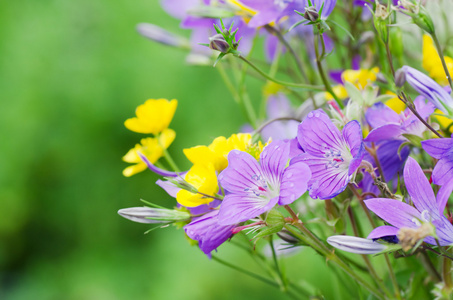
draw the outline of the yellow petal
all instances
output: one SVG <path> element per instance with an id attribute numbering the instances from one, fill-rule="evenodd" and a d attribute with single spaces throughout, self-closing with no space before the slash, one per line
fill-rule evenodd
<path id="1" fill-rule="evenodd" d="M 166 99 L 149 99 L 143 104 L 137 107 L 136 112 L 137 117 L 126 120 L 125 125 L 129 130 L 134 131 L 140 133 L 152 134 L 157 135 L 168 127 L 174 115 L 177 105 L 177 100 L 174 99 L 170 101 Z"/>
<path id="2" fill-rule="evenodd" d="M 128 167 L 123 170 L 123 174 L 125 177 L 129 177 L 140 172 L 144 171 L 147 167 L 145 163 L 141 162 L 141 163 L 136 164 Z"/>
<path id="3" fill-rule="evenodd" d="M 403 101 L 396 97 L 396 94 L 395 94 L 391 92 L 388 92 L 385 94 L 394 95 L 395 97 L 388 100 L 384 103 L 397 113 L 399 114 L 405 110 L 406 106 Z"/>
<path id="4" fill-rule="evenodd" d="M 218 186 L 216 173 L 214 169 L 213 165 L 194 165 L 188 172 L 185 177 L 185 180 L 193 186 L 200 192 L 209 195 L 214 196 L 218 191 Z M 177 193 L 177 200 L 181 205 L 189 207 L 193 207 L 213 201 L 213 198 L 208 197 L 204 197 L 203 195 L 189 192 L 186 190 L 182 190 Z"/>
<path id="5" fill-rule="evenodd" d="M 159 139 L 159 144 L 166 149 L 171 145 L 174 140 L 176 136 L 176 134 L 174 130 L 170 129 L 166 128 L 168 129 L 163 130 L 158 139 Z"/>

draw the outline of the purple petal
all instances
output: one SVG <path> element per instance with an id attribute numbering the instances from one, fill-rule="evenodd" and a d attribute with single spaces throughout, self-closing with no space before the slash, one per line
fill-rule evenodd
<path id="1" fill-rule="evenodd" d="M 385 125 L 389 123 L 394 123 L 399 124 L 400 119 L 401 119 L 399 115 L 394 111 L 386 105 L 380 102 L 378 102 L 371 107 L 366 111 L 365 116 L 367 122 L 372 128 L 376 128 Z"/>
<path id="2" fill-rule="evenodd" d="M 444 157 L 439 160 L 434 168 L 432 175 L 433 183 L 437 185 L 443 185 L 445 184 L 452 179 L 453 179 L 453 155 L 449 155 Z"/>
<path id="3" fill-rule="evenodd" d="M 266 179 L 270 180 L 276 183 L 280 181 L 281 176 L 285 168 L 289 158 L 290 148 L 290 143 L 283 141 L 274 141 L 264 148 L 260 156 L 260 161 L 262 173 Z"/>
<path id="4" fill-rule="evenodd" d="M 268 9 L 270 10 L 264 10 L 259 12 L 254 16 L 253 17 L 248 24 L 249 27 L 256 28 L 262 26 L 263 26 L 276 20 L 279 16 L 281 12 L 273 9 Z"/>
<path id="5" fill-rule="evenodd" d="M 404 227 L 417 228 L 419 223 L 417 221 L 422 219 L 420 213 L 413 207 L 405 203 L 401 202 L 397 200 L 382 198 L 375 198 L 364 201 L 367 207 L 382 219 L 394 226 L 398 228 Z"/>
<path id="6" fill-rule="evenodd" d="M 278 201 L 278 197 L 269 200 L 258 197 L 240 195 L 236 194 L 230 194 L 226 195 L 220 207 L 219 218 L 219 224 L 224 225 L 229 225 L 247 221 L 256 217 L 265 212 L 270 210 L 276 205 Z"/>
<path id="7" fill-rule="evenodd" d="M 178 173 L 165 170 L 159 168 L 153 164 L 148 160 L 146 156 L 139 152 L 137 152 L 137 153 L 143 162 L 147 165 L 149 169 L 155 173 L 164 177 L 184 177 L 187 172 L 188 171 L 184 172 Z"/>
<path id="8" fill-rule="evenodd" d="M 408 157 L 404 170 L 404 179 L 407 190 L 412 199 L 413 202 L 418 210 L 422 212 L 426 210 L 431 214 L 438 215 L 438 209 L 435 196 L 431 186 L 428 180 L 425 176 L 421 168 L 414 158 Z"/>
<path id="9" fill-rule="evenodd" d="M 431 156 L 437 159 L 441 159 L 447 152 L 453 150 L 453 139 L 451 138 L 437 138 L 439 139 L 434 139 L 423 141 L 422 142 L 422 146 L 425 151 Z"/>
<path id="10" fill-rule="evenodd" d="M 232 231 L 237 225 L 228 225 L 226 226 L 218 224 L 218 217 L 219 211 L 215 210 L 199 218 L 195 219 L 190 223 L 184 227 L 185 232 L 190 238 L 199 242 L 199 246 L 202 251 L 209 256 L 211 252 L 219 246 L 226 241 L 233 235 Z"/>
<path id="11" fill-rule="evenodd" d="M 403 66 L 402 70 L 403 69 L 406 74 L 406 79 L 409 84 L 421 95 L 425 97 L 431 101 L 437 108 L 441 110 L 445 113 L 447 112 L 445 107 L 453 108 L 453 100 L 448 93 L 442 87 L 429 77 L 423 73 L 415 69 L 408 66 Z"/>
<path id="12" fill-rule="evenodd" d="M 381 226 L 376 228 L 369 234 L 367 238 L 370 239 L 378 239 L 382 237 L 391 236 L 396 236 L 399 230 L 400 229 L 392 226 L 384 225 L 386 226 Z"/>
<path id="13" fill-rule="evenodd" d="M 176 186 L 176 185 L 169 181 L 164 181 L 160 179 L 156 181 L 156 184 L 166 191 L 171 197 L 176 198 L 177 193 L 182 189 Z"/>
<path id="14" fill-rule="evenodd" d="M 416 135 L 422 137 L 425 130 L 426 132 L 426 126 L 407 108 L 404 113 L 408 118 L 402 122 L 402 130 L 406 133 Z M 414 101 L 415 106 L 417 111 L 424 120 L 427 120 L 430 115 L 434 112 L 435 106 L 430 102 L 426 102 L 424 96 L 418 96 Z"/>
<path id="15" fill-rule="evenodd" d="M 261 175 L 261 170 L 256 159 L 249 154 L 238 150 L 234 150 L 229 153 L 228 158 L 228 167 L 219 174 L 218 178 L 223 188 L 230 192 L 242 193 L 246 190 L 257 186 L 257 181 L 253 177 Z"/>
<path id="16" fill-rule="evenodd" d="M 342 74 L 344 71 L 344 69 L 339 69 L 341 70 L 333 70 L 329 72 L 329 76 L 332 80 L 338 84 L 344 84 L 344 82 L 342 78 Z"/>
<path id="17" fill-rule="evenodd" d="M 266 38 L 265 47 L 265 52 L 268 62 L 270 62 L 274 61 L 275 56 L 279 42 L 278 38 L 274 35 L 270 34 L 268 34 Z"/>
<path id="18" fill-rule="evenodd" d="M 352 155 L 355 156 L 359 153 L 360 150 L 363 146 L 362 130 L 359 122 L 355 120 L 348 122 L 344 127 L 342 131 L 343 136 L 347 144 L 348 144 Z"/>
<path id="19" fill-rule="evenodd" d="M 325 148 L 333 148 L 340 151 L 343 150 L 343 144 L 339 130 L 332 122 L 322 109 L 319 109 L 309 113 L 303 122 L 299 125 L 297 138 L 303 149 L 310 154 L 315 156 L 324 157 Z"/>
<path id="20" fill-rule="evenodd" d="M 291 139 L 289 140 L 290 146 L 290 158 L 293 158 L 304 153 L 304 152 L 299 143 L 296 136 L 296 138 Z"/>
<path id="21" fill-rule="evenodd" d="M 306 191 L 308 186 L 308 182 L 311 178 L 311 170 L 305 163 L 298 161 L 295 162 L 291 162 L 289 167 L 286 168 L 283 174 L 280 189 L 280 198 L 278 204 L 281 205 L 286 205 L 291 203 L 298 198 L 303 195 Z"/>
<path id="22" fill-rule="evenodd" d="M 400 137 L 402 133 L 401 126 L 400 124 L 387 124 L 372 130 L 365 139 L 366 142 L 376 142 L 394 139 Z"/>
<path id="23" fill-rule="evenodd" d="M 309 182 L 309 188 L 310 198 L 329 199 L 334 197 L 344 191 L 351 178 L 348 174 L 347 170 L 341 170 L 334 168 L 325 168 L 328 162 L 325 158 L 315 157 L 308 154 L 303 154 L 293 159 L 294 163 L 300 161 L 305 163 L 309 166 L 312 173 L 312 178 Z"/>
<path id="24" fill-rule="evenodd" d="M 437 204 L 439 211 L 439 215 L 443 215 L 444 210 L 449 198 L 453 191 L 453 180 L 449 180 L 446 184 L 442 186 L 438 192 L 437 197 Z"/>

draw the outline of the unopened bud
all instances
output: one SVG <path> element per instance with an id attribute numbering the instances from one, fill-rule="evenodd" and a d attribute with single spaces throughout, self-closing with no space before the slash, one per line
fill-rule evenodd
<path id="1" fill-rule="evenodd" d="M 403 69 L 398 69 L 395 73 L 395 85 L 400 88 L 405 84 L 406 80 L 406 74 Z"/>
<path id="2" fill-rule="evenodd" d="M 432 19 L 426 10 L 423 6 L 420 6 L 420 8 L 419 13 L 412 16 L 412 19 L 415 24 L 425 31 L 431 35 L 435 33 L 435 29 L 434 24 Z"/>
<path id="3" fill-rule="evenodd" d="M 365 31 L 361 36 L 359 40 L 359 44 L 367 44 L 373 42 L 375 38 L 375 33 L 371 31 Z"/>
<path id="4" fill-rule="evenodd" d="M 276 234 L 284 241 L 291 244 L 296 244 L 300 243 L 300 240 L 293 235 L 288 231 L 284 229 Z"/>
<path id="5" fill-rule="evenodd" d="M 381 73 L 379 72 L 376 76 L 376 80 L 381 83 L 386 84 L 388 84 L 388 82 L 386 78 L 383 73 Z"/>
<path id="6" fill-rule="evenodd" d="M 341 235 L 333 236 L 327 238 L 327 242 L 332 246 L 338 249 L 349 252 L 359 254 L 376 254 L 381 252 L 387 249 L 387 246 L 371 240 L 357 237 Z"/>
<path id="7" fill-rule="evenodd" d="M 187 212 L 175 210 L 159 208 L 143 207 L 134 207 L 130 208 L 120 209 L 118 212 L 119 215 L 125 218 L 135 222 L 149 224 L 166 224 L 180 221 L 184 221 L 190 219 L 190 214 Z"/>
<path id="8" fill-rule="evenodd" d="M 312 22 L 316 22 L 318 20 L 319 16 L 319 14 L 315 7 L 311 6 L 305 8 L 305 12 L 303 16 L 306 19 Z"/>
<path id="9" fill-rule="evenodd" d="M 189 46 L 189 41 L 183 37 L 174 34 L 160 27 L 153 24 L 146 23 L 142 23 L 137 25 L 136 29 L 139 34 L 153 41 L 166 45 L 183 48 L 187 48 L 191 46 Z"/>
<path id="10" fill-rule="evenodd" d="M 210 42 L 209 44 L 209 48 L 216 50 L 223 53 L 228 53 L 230 46 L 223 36 L 222 34 L 217 34 L 209 38 Z"/>

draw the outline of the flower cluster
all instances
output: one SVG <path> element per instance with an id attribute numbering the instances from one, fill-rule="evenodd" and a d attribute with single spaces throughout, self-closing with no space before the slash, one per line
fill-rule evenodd
<path id="1" fill-rule="evenodd" d="M 174 199 L 172 208 L 162 207 L 146 202 L 146 206 L 121 209 L 118 214 L 133 221 L 165 228 L 170 224 L 183 229 L 188 239 L 209 257 L 223 244 L 239 235 L 248 235 L 250 251 L 262 251 L 262 244 L 269 243 L 275 260 L 267 267 L 279 276 L 277 283 L 283 291 L 290 292 L 291 285 L 279 268 L 274 239 L 291 249 L 301 247 L 311 248 L 341 269 L 355 282 L 379 299 L 400 299 L 410 296 L 410 287 L 397 280 L 389 254 L 396 258 L 416 255 L 428 268 L 416 272 L 430 272 L 426 285 L 435 294 L 447 298 L 453 294 L 453 283 L 449 274 L 453 257 L 449 250 L 453 243 L 453 219 L 448 203 L 453 190 L 453 138 L 448 137 L 453 130 L 453 100 L 450 94 L 453 84 L 449 73 L 453 70 L 452 48 L 441 45 L 428 9 L 417 1 L 352 1 L 351 5 L 330 0 L 225 0 L 221 1 L 165 0 L 162 5 L 169 14 L 181 20 L 181 27 L 193 31 L 190 41 L 150 24 L 141 24 L 138 29 L 141 34 L 162 44 L 189 50 L 188 61 L 194 64 L 215 66 L 247 119 L 237 133 L 215 138 L 207 145 L 198 145 L 181 150 L 191 165 L 186 171 L 180 169 L 167 150 L 175 138 L 175 131 L 168 128 L 177 107 L 177 100 L 150 99 L 136 109 L 136 117 L 126 120 L 125 127 L 132 131 L 153 136 L 145 138 L 125 155 L 123 160 L 134 165 L 126 168 L 122 174 L 129 176 L 148 169 L 162 177 L 156 183 Z M 360 254 L 379 254 L 385 256 L 392 290 L 380 278 L 369 258 L 364 256 L 351 259 L 333 251 L 329 245 L 344 251 Z M 249 73 L 262 80 L 262 100 L 259 109 L 248 93 L 244 77 Z M 399 25 L 410 17 L 413 27 L 425 34 L 421 38 L 406 35 Z M 262 38 L 266 60 L 256 59 L 251 46 Z M 403 36 L 423 49 L 421 54 L 401 42 Z M 356 271 L 364 268 L 360 259 L 367 265 L 373 284 Z M 443 263 L 443 283 L 435 285 L 440 277 L 436 266 Z M 432 264 L 431 259 L 440 259 L 438 264 Z"/>

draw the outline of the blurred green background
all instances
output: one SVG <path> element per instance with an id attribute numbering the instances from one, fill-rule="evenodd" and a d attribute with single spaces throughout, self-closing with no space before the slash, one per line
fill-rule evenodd
<path id="1" fill-rule="evenodd" d="M 177 137 L 170 151 L 180 164 L 187 167 L 181 149 L 199 144 L 208 144 L 215 136 L 235 134 L 244 121 L 214 68 L 186 66 L 184 52 L 153 43 L 139 36 L 134 29 L 138 22 L 151 22 L 180 33 L 178 20 L 172 19 L 163 12 L 156 0 L 127 1 L 87 0 L 46 0 L 32 1 L 16 0 L 2 2 L 0 13 L 0 91 L 1 95 L 0 126 L 2 140 L 0 151 L 0 240 L 1 299 L 285 299 L 278 290 L 212 261 L 185 240 L 183 232 L 172 227 L 143 234 L 150 227 L 125 220 L 117 215 L 117 209 L 141 205 L 140 198 L 171 207 L 176 203 L 153 183 L 159 178 L 149 171 L 125 179 L 120 172 L 127 166 L 120 158 L 144 136 L 124 129 L 123 121 L 134 115 L 135 107 L 149 98 L 177 98 L 179 105 L 171 127 L 177 131 Z M 290 275 L 303 278 L 318 287 L 332 286 L 326 295 L 335 298 L 337 288 L 324 262 L 308 250 L 283 261 Z M 220 247 L 218 252 L 221 257 L 253 270 L 260 270 L 245 252 L 229 244 Z"/>

